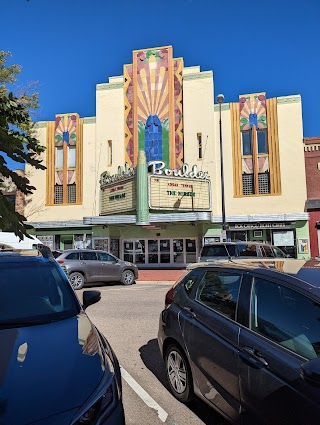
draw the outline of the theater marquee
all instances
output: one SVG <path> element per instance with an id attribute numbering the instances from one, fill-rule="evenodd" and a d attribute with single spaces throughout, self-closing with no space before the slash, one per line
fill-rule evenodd
<path id="1" fill-rule="evenodd" d="M 191 178 L 178 178 L 160 175 L 149 175 L 149 208 L 157 210 L 198 211 L 211 211 L 210 186 L 210 181 L 206 179 L 206 180 Z"/>
<path id="2" fill-rule="evenodd" d="M 105 185 L 101 180 L 100 201 L 100 215 L 110 215 L 118 213 L 127 212 L 131 211 L 136 209 L 136 183 L 135 176 L 131 177 L 110 183 L 110 179 Z"/>

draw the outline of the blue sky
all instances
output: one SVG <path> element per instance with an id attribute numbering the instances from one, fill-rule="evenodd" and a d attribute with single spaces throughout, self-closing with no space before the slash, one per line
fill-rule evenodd
<path id="1" fill-rule="evenodd" d="M 203 71 L 214 70 L 215 94 L 224 93 L 226 102 L 237 101 L 239 94 L 266 91 L 268 97 L 302 94 L 304 137 L 320 136 L 320 124 L 317 99 L 320 99 L 320 32 L 319 28 L 320 0 L 268 0 L 264 1 L 238 0 L 83 0 L 0 0 L 2 17 L 0 29 L 0 50 L 10 50 L 13 56 L 12 62 L 18 63 L 24 68 L 17 83 L 24 85 L 29 81 L 39 80 L 40 105 L 37 120 L 53 120 L 56 113 L 77 112 L 82 116 L 95 116 L 95 84 L 107 82 L 109 76 L 123 75 L 123 64 L 132 62 L 132 50 L 172 44 L 175 57 L 183 57 L 185 66 L 200 65 Z"/>

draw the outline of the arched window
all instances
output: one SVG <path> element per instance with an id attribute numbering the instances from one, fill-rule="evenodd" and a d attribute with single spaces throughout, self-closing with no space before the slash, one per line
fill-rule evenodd
<path id="1" fill-rule="evenodd" d="M 154 160 L 162 160 L 162 127 L 161 122 L 157 115 L 150 115 L 146 121 L 145 130 L 145 146 L 146 158 L 147 162 Z"/>

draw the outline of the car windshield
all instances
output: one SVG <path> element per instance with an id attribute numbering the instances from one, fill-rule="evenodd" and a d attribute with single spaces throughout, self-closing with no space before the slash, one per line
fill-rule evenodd
<path id="1" fill-rule="evenodd" d="M 222 245 L 205 245 L 202 250 L 201 257 L 223 257 L 234 256 L 235 254 L 235 245 L 226 245 L 228 246 Z"/>
<path id="2" fill-rule="evenodd" d="M 12 263 L 0 264 L 0 327 L 19 326 L 27 326 L 35 324 L 46 323 L 57 321 L 77 315 L 79 311 L 79 307 L 77 304 L 70 285 L 57 268 L 51 261 L 40 263 L 31 262 L 29 263 Z"/>

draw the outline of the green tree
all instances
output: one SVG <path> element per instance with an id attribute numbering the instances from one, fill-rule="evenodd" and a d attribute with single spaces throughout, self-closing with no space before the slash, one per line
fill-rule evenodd
<path id="1" fill-rule="evenodd" d="M 17 190 L 26 195 L 31 195 L 36 188 L 31 185 L 27 177 L 20 176 L 9 168 L 5 158 L 4 153 L 10 158 L 18 163 L 29 164 L 38 169 L 45 169 L 39 156 L 43 152 L 45 148 L 41 146 L 35 137 L 34 124 L 32 120 L 31 115 L 38 106 L 38 93 L 36 92 L 29 94 L 29 90 L 33 88 L 34 83 L 30 83 L 25 90 L 16 87 L 17 75 L 21 73 L 21 67 L 16 64 L 6 66 L 7 58 L 11 57 L 11 52 L 0 51 L 0 229 L 12 231 L 21 238 L 26 235 L 28 226 L 25 224 L 26 218 L 14 210 L 14 205 L 6 199 L 3 193 L 4 189 L 4 182 L 7 180 L 12 181 Z M 8 85 L 16 88 L 15 93 L 9 90 Z"/>

